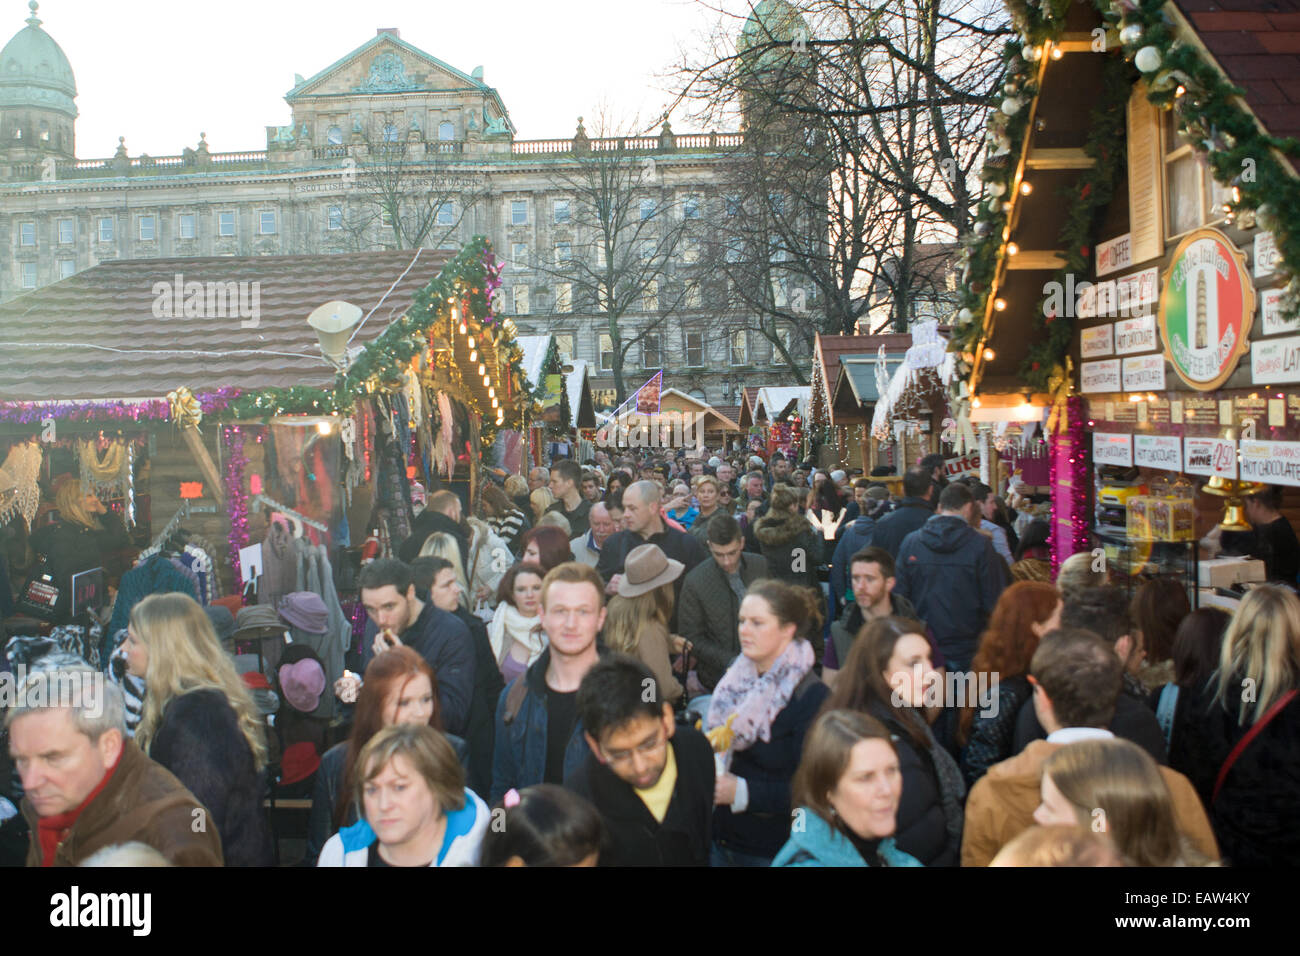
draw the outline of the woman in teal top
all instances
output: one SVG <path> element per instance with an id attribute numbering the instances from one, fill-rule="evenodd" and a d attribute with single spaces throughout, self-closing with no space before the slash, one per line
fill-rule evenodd
<path id="1" fill-rule="evenodd" d="M 801 763 L 793 782 L 793 802 L 798 808 L 794 814 L 790 837 L 773 861 L 772 866 L 856 867 L 873 866 L 922 866 L 916 859 L 897 848 L 892 838 L 902 786 L 899 761 L 887 729 L 878 721 L 864 713 L 842 710 L 823 713 L 810 730 L 805 741 Z"/>

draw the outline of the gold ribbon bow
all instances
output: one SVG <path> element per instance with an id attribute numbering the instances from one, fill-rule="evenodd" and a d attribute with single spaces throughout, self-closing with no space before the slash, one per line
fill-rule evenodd
<path id="1" fill-rule="evenodd" d="M 1049 378 L 1048 389 L 1052 404 L 1048 422 L 1048 433 L 1053 435 L 1062 433 L 1069 427 L 1068 410 L 1068 402 L 1072 389 L 1072 359 L 1066 356 L 1064 367 L 1057 365 Z"/>
<path id="2" fill-rule="evenodd" d="M 200 403 L 188 388 L 182 387 L 171 392 L 166 396 L 170 406 L 170 413 L 172 420 L 182 428 L 192 427 L 197 428 L 202 419 L 202 412 Z"/>

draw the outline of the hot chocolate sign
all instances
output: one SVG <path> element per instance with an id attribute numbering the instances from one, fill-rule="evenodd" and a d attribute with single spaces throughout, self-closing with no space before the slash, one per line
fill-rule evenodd
<path id="1" fill-rule="evenodd" d="M 1166 353 L 1179 377 L 1193 388 L 1204 391 L 1218 388 L 1233 372 L 1240 357 L 1249 347 L 1248 337 L 1255 310 L 1255 293 L 1245 265 L 1245 257 L 1220 231 L 1206 227 L 1190 234 L 1180 242 L 1172 257 L 1165 286 L 1160 299 L 1159 326 Z"/>

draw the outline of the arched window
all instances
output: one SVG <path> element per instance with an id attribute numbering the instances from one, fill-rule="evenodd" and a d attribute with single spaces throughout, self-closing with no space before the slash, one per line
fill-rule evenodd
<path id="1" fill-rule="evenodd" d="M 327 132 L 327 143 L 330 145 L 341 145 L 343 142 L 343 133 L 339 126 L 335 125 L 330 127 Z"/>
<path id="2" fill-rule="evenodd" d="M 453 123 L 449 122 L 441 122 L 438 128 L 438 139 L 442 141 L 449 141 L 455 139 L 455 128 Z"/>

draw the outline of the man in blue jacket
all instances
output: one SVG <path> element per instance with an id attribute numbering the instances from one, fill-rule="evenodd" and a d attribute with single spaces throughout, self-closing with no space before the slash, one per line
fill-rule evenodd
<path id="1" fill-rule="evenodd" d="M 963 484 L 950 484 L 940 495 L 937 513 L 904 539 L 898 555 L 894 592 L 910 600 L 919 615 L 930 627 L 951 671 L 968 671 L 980 637 L 1002 591 L 1008 586 L 1004 563 L 997 555 L 989 538 L 971 527 L 975 504 L 970 490 Z"/>
<path id="2" fill-rule="evenodd" d="M 497 705 L 491 802 L 499 800 L 507 791 L 545 782 L 561 785 L 582 766 L 588 752 L 577 710 L 577 694 L 583 678 L 599 659 L 597 637 L 605 621 L 604 582 L 594 568 L 578 562 L 566 562 L 555 567 L 544 577 L 541 593 L 541 624 L 550 644 L 534 663 L 502 691 Z"/>
<path id="3" fill-rule="evenodd" d="M 921 527 L 933 514 L 935 490 L 929 471 L 918 466 L 907 470 L 903 478 L 904 497 L 899 501 L 897 507 L 879 519 L 876 524 L 871 542 L 873 546 L 881 548 L 897 559 L 902 542 L 910 534 Z"/>

